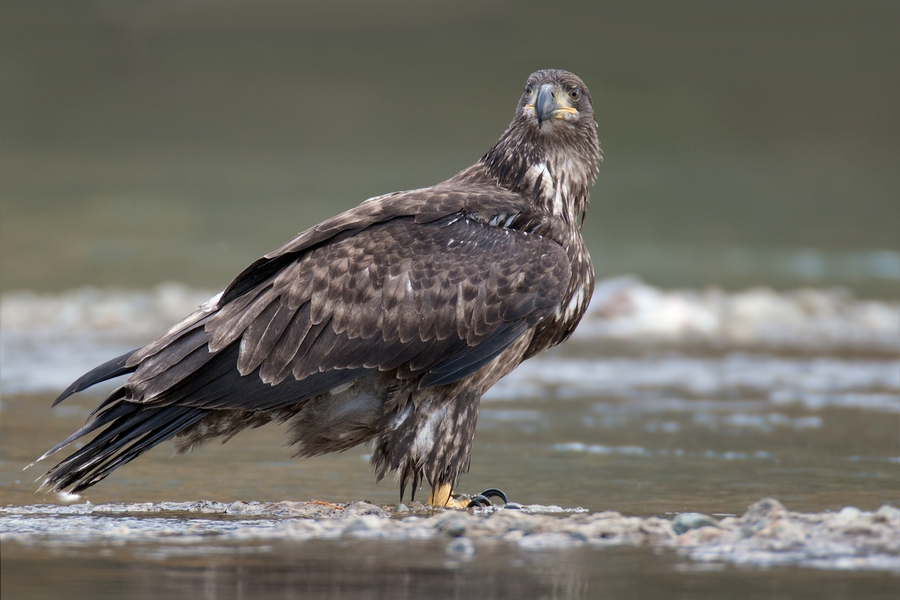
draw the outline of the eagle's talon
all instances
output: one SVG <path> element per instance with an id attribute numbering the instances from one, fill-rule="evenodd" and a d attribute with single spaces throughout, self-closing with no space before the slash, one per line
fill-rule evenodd
<path id="1" fill-rule="evenodd" d="M 491 500 L 483 495 L 479 494 L 472 497 L 466 507 L 467 508 L 484 508 L 492 506 Z"/>
<path id="2" fill-rule="evenodd" d="M 489 488 L 478 494 L 472 497 L 466 508 L 484 508 L 493 506 L 493 502 L 489 498 L 499 498 L 505 506 L 509 504 L 508 497 L 503 491 L 496 488 Z"/>
<path id="3" fill-rule="evenodd" d="M 488 499 L 493 497 L 501 499 L 503 504 L 509 504 L 508 496 L 501 490 L 496 488 L 488 488 L 477 495 Z"/>

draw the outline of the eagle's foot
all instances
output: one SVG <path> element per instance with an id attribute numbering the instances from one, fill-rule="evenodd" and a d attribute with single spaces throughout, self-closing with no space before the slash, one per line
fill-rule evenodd
<path id="1" fill-rule="evenodd" d="M 498 498 L 504 508 L 519 509 L 521 505 L 509 502 L 508 497 L 503 491 L 496 488 L 489 488 L 476 495 L 470 497 L 464 494 L 453 494 L 451 484 L 441 484 L 431 490 L 428 502 L 430 506 L 446 508 L 464 509 L 473 508 L 485 508 L 493 505 L 491 498 Z"/>
<path id="2" fill-rule="evenodd" d="M 428 501 L 428 505 L 436 507 L 466 509 L 467 505 L 467 500 L 461 499 L 458 495 L 454 497 L 451 484 L 444 483 L 432 488 Z"/>

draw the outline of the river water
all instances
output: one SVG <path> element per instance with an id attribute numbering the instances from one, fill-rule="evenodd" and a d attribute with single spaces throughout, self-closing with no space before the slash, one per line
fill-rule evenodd
<path id="1" fill-rule="evenodd" d="M 812 13 L 800 3 L 541 2 L 383 3 L 291 3 L 269 0 L 252 4 L 104 2 L 6 5 L 0 27 L 3 120 L 0 225 L 0 522 L 2 597 L 83 598 L 330 598 L 711 597 L 897 598 L 896 556 L 880 550 L 842 562 L 820 547 L 824 562 L 697 560 L 666 547 L 618 545 L 529 550 L 511 543 L 477 542 L 474 555 L 448 555 L 445 540 L 218 540 L 235 516 L 60 513 L 61 507 L 177 502 L 367 501 L 390 508 L 401 501 L 393 481 L 374 482 L 365 447 L 310 460 L 293 460 L 277 426 L 242 433 L 230 442 L 180 457 L 165 443 L 78 497 L 33 494 L 44 465 L 22 468 L 80 425 L 113 384 L 81 394 L 50 411 L 54 395 L 91 367 L 150 340 L 222 288 L 242 267 L 305 228 L 376 194 L 434 184 L 477 160 L 505 128 L 527 73 L 550 65 L 576 71 L 592 89 L 604 157 L 584 232 L 601 281 L 588 314 L 572 341 L 523 365 L 484 397 L 465 493 L 498 486 L 521 504 L 607 510 L 649 520 L 697 511 L 724 520 L 769 497 L 802 514 L 836 514 L 847 506 L 869 511 L 900 504 L 900 259 L 896 229 L 900 172 L 892 161 L 900 134 L 897 7 L 889 3 L 819 4 Z M 246 523 L 256 533 L 286 519 L 275 515 Z"/>
<path id="2" fill-rule="evenodd" d="M 893 302 L 852 300 L 844 293 L 808 290 L 792 294 L 757 289 L 739 293 L 664 291 L 627 278 L 601 282 L 583 326 L 567 345 L 530 360 L 494 387 L 483 400 L 470 473 L 462 477 L 461 492 L 499 486 L 519 503 L 618 511 L 627 516 L 671 518 L 681 512 L 702 512 L 717 518 L 742 514 L 755 500 L 770 497 L 801 513 L 832 512 L 851 505 L 865 511 L 900 503 L 900 363 L 900 306 Z M 214 543 L 189 532 L 221 527 L 192 515 L 135 520 L 103 514 L 80 526 L 75 515 L 56 515 L 51 505 L 151 502 L 320 500 L 343 503 L 361 499 L 388 507 L 401 501 L 394 482 L 373 483 L 366 447 L 309 460 L 292 460 L 277 426 L 242 433 L 230 442 L 180 457 L 165 443 L 78 497 L 33 494 L 42 468 L 21 469 L 79 425 L 111 386 L 83 393 L 50 410 L 55 392 L 96 363 L 148 340 L 148 332 L 204 301 L 211 293 L 169 283 L 141 293 L 84 288 L 64 294 L 7 293 L 3 303 L 0 504 L 8 507 L 50 503 L 35 514 L 4 518 L 4 589 L 36 589 L 26 582 L 50 560 L 57 575 L 43 580 L 42 597 L 153 597 L 173 591 L 216 597 L 302 596 L 368 598 L 374 584 L 387 596 L 435 588 L 440 598 L 492 589 L 489 597 L 513 599 L 529 588 L 549 597 L 586 598 L 609 586 L 627 588 L 626 598 L 671 591 L 710 593 L 737 585 L 748 599 L 770 589 L 816 597 L 840 597 L 850 586 L 875 592 L 896 589 L 897 578 L 876 569 L 849 579 L 781 566 L 764 577 L 722 563 L 700 564 L 644 549 L 524 551 L 503 546 L 478 549 L 477 561 L 452 561 L 439 542 L 319 542 Z M 66 541 L 68 527 L 80 528 L 77 541 Z M 668 583 L 649 583 L 642 574 L 659 575 Z M 108 529 L 133 532 L 109 539 Z M 261 519 L 243 526 L 271 527 Z"/>

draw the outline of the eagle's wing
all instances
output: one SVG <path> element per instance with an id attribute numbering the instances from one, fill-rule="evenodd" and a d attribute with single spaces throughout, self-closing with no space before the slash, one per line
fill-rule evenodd
<path id="1" fill-rule="evenodd" d="M 530 223 L 527 207 L 516 208 L 504 199 L 505 212 L 492 213 L 488 196 L 472 198 L 455 191 L 428 203 L 422 192 L 369 201 L 306 232 L 245 270 L 222 294 L 149 345 L 103 364 L 73 383 L 55 402 L 110 377 L 132 373 L 127 383 L 99 405 L 86 425 L 45 454 L 42 458 L 105 426 L 101 433 L 50 471 L 42 487 L 85 489 L 140 454 L 200 421 L 212 410 L 266 411 L 296 405 L 375 371 L 395 371 L 399 378 L 420 377 L 421 388 L 454 382 L 479 369 L 558 308 L 572 275 L 570 262 L 562 246 L 535 231 L 502 226 Z"/>
<path id="2" fill-rule="evenodd" d="M 557 307 L 571 275 L 567 257 L 560 245 L 540 236 L 481 223 L 457 214 L 427 223 L 416 223 L 414 217 L 396 218 L 341 235 L 299 254 L 269 277 L 184 330 L 151 355 L 142 357 L 126 387 L 128 400 L 157 405 L 177 405 L 211 409 L 266 410 L 297 403 L 372 371 L 396 371 L 399 378 L 422 376 L 420 387 L 455 382 L 482 367 Z"/>

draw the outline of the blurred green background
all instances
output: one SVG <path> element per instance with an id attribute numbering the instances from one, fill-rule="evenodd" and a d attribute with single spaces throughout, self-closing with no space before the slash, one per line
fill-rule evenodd
<path id="1" fill-rule="evenodd" d="M 615 1 L 553 2 L 475 1 L 437 4 L 406 0 L 254 1 L 99 1 L 3 2 L 0 23 L 0 153 L 2 213 L 1 290 L 28 288 L 49 292 L 87 284 L 144 288 L 166 279 L 219 289 L 245 265 L 307 227 L 372 195 L 437 183 L 472 163 L 489 148 L 509 122 L 526 75 L 539 68 L 558 67 L 579 73 L 593 93 L 604 157 L 585 231 L 600 277 L 631 272 L 662 286 L 846 285 L 865 297 L 900 297 L 900 34 L 900 2 Z"/>

